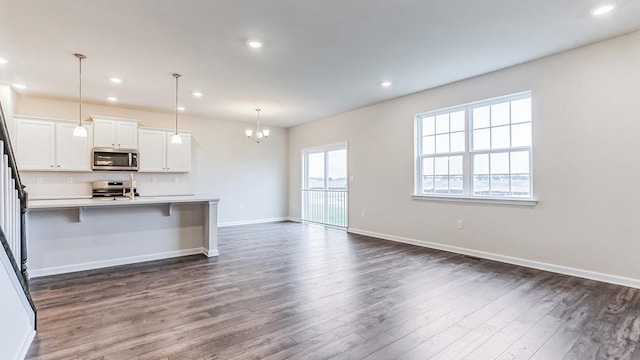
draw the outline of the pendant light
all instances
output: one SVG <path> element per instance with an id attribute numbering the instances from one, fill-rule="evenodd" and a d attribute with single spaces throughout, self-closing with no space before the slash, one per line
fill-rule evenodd
<path id="1" fill-rule="evenodd" d="M 260 130 L 260 112 L 263 111 L 259 108 L 255 109 L 257 113 L 257 124 L 255 133 L 250 129 L 246 130 L 245 133 L 248 138 L 258 143 L 265 139 L 269 136 L 270 132 L 268 129 Z"/>
<path id="2" fill-rule="evenodd" d="M 73 136 L 82 137 L 87 137 L 87 129 L 83 126 L 82 121 L 82 60 L 87 58 L 82 54 L 77 53 L 73 55 L 79 60 L 79 124 L 74 128 L 73 132 Z"/>
<path id="3" fill-rule="evenodd" d="M 182 143 L 182 139 L 181 137 L 178 133 L 178 80 L 181 75 L 179 74 L 172 74 L 175 79 L 175 133 L 172 137 L 171 139 L 171 143 L 176 144 L 180 144 Z"/>

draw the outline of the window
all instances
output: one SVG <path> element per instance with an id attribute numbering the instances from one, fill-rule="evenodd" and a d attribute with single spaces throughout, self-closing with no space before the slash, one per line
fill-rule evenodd
<path id="1" fill-rule="evenodd" d="M 416 195 L 425 195 L 461 197 L 518 198 L 530 199 L 532 195 L 532 139 L 531 92 L 526 92 L 416 115 Z"/>
<path id="2" fill-rule="evenodd" d="M 302 150 L 303 181 L 301 191 L 302 207 L 302 220 L 346 228 L 348 224 L 348 206 L 347 145 L 343 143 Z"/>

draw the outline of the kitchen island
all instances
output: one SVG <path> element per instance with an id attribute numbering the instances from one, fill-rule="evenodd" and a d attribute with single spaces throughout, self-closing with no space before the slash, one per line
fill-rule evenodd
<path id="1" fill-rule="evenodd" d="M 217 206 L 220 199 L 210 199 L 192 196 L 168 196 L 164 197 L 137 197 L 133 200 L 128 198 L 112 199 L 80 199 L 32 200 L 28 201 L 27 223 L 28 267 L 30 275 L 34 277 L 65 273 L 201 253 L 209 257 L 218 255 L 217 242 Z"/>

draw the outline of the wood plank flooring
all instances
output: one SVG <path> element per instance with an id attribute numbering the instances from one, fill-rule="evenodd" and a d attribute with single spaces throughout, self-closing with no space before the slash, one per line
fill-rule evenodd
<path id="1" fill-rule="evenodd" d="M 38 332 L 27 359 L 169 359 L 483 359 L 640 359 L 640 298 L 638 290 L 376 239 L 315 226 L 287 222 L 271 224 L 220 228 L 220 257 L 211 259 L 195 256 L 36 279 L 32 283 L 32 293 L 39 312 Z"/>

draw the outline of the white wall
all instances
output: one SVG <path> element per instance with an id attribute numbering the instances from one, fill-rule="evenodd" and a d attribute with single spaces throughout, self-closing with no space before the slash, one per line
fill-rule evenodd
<path id="1" fill-rule="evenodd" d="M 0 84 L 0 103 L 2 106 L 3 113 L 5 117 L 7 127 L 10 135 L 13 140 L 14 136 L 15 127 L 14 125 L 13 118 L 14 111 L 16 104 L 16 94 L 10 86 L 4 84 Z"/>
<path id="2" fill-rule="evenodd" d="M 23 359 L 35 334 L 33 314 L 11 267 L 9 260 L 3 249 L 0 248 L 0 353 L 0 358 L 4 360 Z"/>
<path id="3" fill-rule="evenodd" d="M 549 268 L 636 286 L 640 285 L 640 233 L 639 186 L 640 180 L 640 31 L 632 34 L 525 64 L 291 128 L 289 134 L 289 208 L 291 217 L 300 217 L 301 149 L 309 147 L 345 141 L 349 142 L 349 175 L 355 176 L 355 182 L 350 184 L 350 229 L 408 241 L 424 242 L 442 248 L 455 247 L 459 250 L 514 262 Z M 534 208 L 445 203 L 411 200 L 414 183 L 413 123 L 414 114 L 532 89 L 533 102 L 534 192 L 540 203 Z M 456 220 L 464 220 L 464 231 L 456 230 Z M 359 216 L 364 209 L 366 216 Z"/>
<path id="4" fill-rule="evenodd" d="M 192 132 L 192 171 L 187 174 L 135 174 L 140 189 L 154 181 L 158 184 L 168 184 L 190 189 L 198 196 L 220 198 L 219 211 L 219 221 L 221 225 L 287 217 L 287 185 L 288 161 L 287 157 L 288 135 L 287 129 L 271 127 L 271 134 L 268 140 L 259 144 L 249 141 L 244 135 L 244 130 L 256 124 L 242 123 L 197 117 L 181 114 L 179 120 L 180 129 Z M 75 120 L 77 116 L 77 102 L 45 98 L 21 94 L 17 99 L 15 114 Z M 83 114 L 101 115 L 142 120 L 141 126 L 156 128 L 174 128 L 175 114 L 93 104 L 83 104 Z M 21 176 L 27 187 L 36 183 L 40 177 L 44 184 L 50 184 L 63 188 L 71 176 L 74 183 L 86 183 L 96 179 L 127 179 L 128 173 L 83 173 L 23 172 Z"/>

